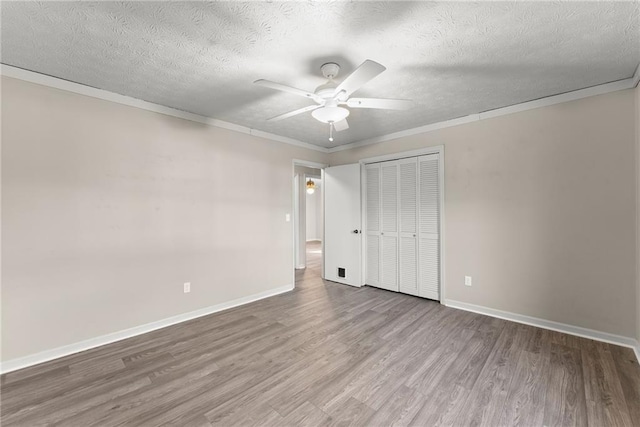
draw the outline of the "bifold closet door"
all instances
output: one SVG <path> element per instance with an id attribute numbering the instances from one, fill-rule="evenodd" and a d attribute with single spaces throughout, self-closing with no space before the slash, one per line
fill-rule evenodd
<path id="1" fill-rule="evenodd" d="M 381 222 L 380 243 L 380 278 L 378 286 L 388 290 L 398 291 L 398 176 L 398 162 L 384 162 L 380 164 L 380 197 L 381 213 L 380 218 Z"/>
<path id="2" fill-rule="evenodd" d="M 399 216 L 398 220 L 399 230 L 399 291 L 407 294 L 418 295 L 418 241 L 417 237 L 418 229 L 418 223 L 417 219 L 418 213 L 418 182 L 417 157 L 398 160 L 399 192 Z"/>
<path id="3" fill-rule="evenodd" d="M 380 239 L 381 235 L 380 210 L 380 164 L 370 164 L 365 166 L 366 196 L 366 268 L 365 283 L 372 286 L 379 286 L 380 276 Z"/>
<path id="4" fill-rule="evenodd" d="M 439 154 L 428 155 L 366 165 L 366 284 L 382 288 L 436 300 L 440 300 L 440 183 Z"/>
<path id="5" fill-rule="evenodd" d="M 418 157 L 419 189 L 419 205 L 418 216 L 419 220 L 418 247 L 419 258 L 418 281 L 418 295 L 429 299 L 440 300 L 440 253 L 439 249 L 440 237 L 440 183 L 439 158 L 437 153 Z"/>

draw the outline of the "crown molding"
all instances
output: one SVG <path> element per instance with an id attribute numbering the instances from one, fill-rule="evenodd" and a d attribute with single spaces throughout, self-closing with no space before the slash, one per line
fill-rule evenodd
<path id="1" fill-rule="evenodd" d="M 330 148 L 328 151 L 332 153 L 351 149 L 424 133 L 459 125 L 520 112 L 553 105 L 632 88 L 636 87 L 640 79 L 640 63 L 636 68 L 634 75 L 630 78 L 559 94 L 521 103 L 482 112 L 462 117 L 431 124 L 384 135 Z"/>
<path id="2" fill-rule="evenodd" d="M 329 148 L 323 147 L 286 137 L 212 118 L 160 105 L 47 75 L 0 63 L 0 74 L 22 80 L 75 93 L 142 109 L 234 131 L 324 153 L 333 153 L 433 131 L 486 119 L 553 105 L 632 88 L 638 86 L 640 79 L 640 63 L 631 78 L 625 79 L 525 102 L 439 122 L 367 139 Z"/>
<path id="3" fill-rule="evenodd" d="M 295 146 L 325 153 L 330 152 L 327 148 L 318 146 L 294 139 L 258 130 L 224 121 L 149 102 L 74 82 L 43 74 L 5 64 L 0 64 L 0 74 L 9 77 L 86 96 L 108 101 L 141 109 L 225 129 Z"/>

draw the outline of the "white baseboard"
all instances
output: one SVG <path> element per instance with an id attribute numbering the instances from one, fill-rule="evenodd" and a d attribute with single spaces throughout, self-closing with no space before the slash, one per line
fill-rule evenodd
<path id="1" fill-rule="evenodd" d="M 79 342 L 4 362 L 0 363 L 0 373 L 6 373 L 31 366 L 90 349 L 146 333 L 190 320 L 273 296 L 294 290 L 294 285 L 287 285 L 281 287 L 215 305 L 164 319 L 128 329 L 93 338 Z"/>
<path id="2" fill-rule="evenodd" d="M 632 348 L 635 352 L 636 357 L 640 364 L 640 344 L 636 339 L 580 327 L 557 322 L 528 316 L 462 302 L 451 300 L 445 300 L 444 305 L 448 307 L 459 309 L 480 314 L 515 322 L 577 336 L 626 347 Z"/>
<path id="3" fill-rule="evenodd" d="M 301 265 L 298 265 L 294 268 L 297 269 L 304 269 L 307 267 L 303 264 L 299 264 Z"/>

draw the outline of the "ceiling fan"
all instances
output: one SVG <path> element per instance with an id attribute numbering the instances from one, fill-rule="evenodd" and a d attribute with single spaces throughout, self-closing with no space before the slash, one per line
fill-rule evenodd
<path id="1" fill-rule="evenodd" d="M 330 125 L 330 134 L 329 141 L 333 141 L 333 130 L 340 131 L 350 128 L 346 119 L 351 112 L 343 106 L 351 108 L 364 108 L 402 110 L 410 108 L 414 103 L 409 100 L 366 98 L 351 98 L 350 95 L 387 69 L 383 65 L 371 60 L 366 60 L 341 82 L 337 83 L 333 80 L 339 74 L 340 66 L 335 62 L 326 63 L 320 67 L 324 77 L 328 79 L 327 83 L 316 88 L 314 92 L 310 92 L 285 85 L 262 79 L 256 80 L 255 84 L 305 97 L 315 101 L 316 105 L 312 105 L 273 117 L 267 121 L 277 121 L 298 115 L 309 111 L 316 120 Z"/>

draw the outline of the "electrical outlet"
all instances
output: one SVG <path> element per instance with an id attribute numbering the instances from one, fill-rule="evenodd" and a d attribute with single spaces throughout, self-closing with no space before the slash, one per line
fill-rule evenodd
<path id="1" fill-rule="evenodd" d="M 189 282 L 185 283 L 184 283 L 183 287 L 184 291 L 184 293 L 190 293 L 191 287 L 191 283 Z"/>
<path id="2" fill-rule="evenodd" d="M 470 276 L 465 276 L 465 278 L 464 282 L 465 286 L 467 286 L 471 287 L 472 285 L 472 277 Z"/>

